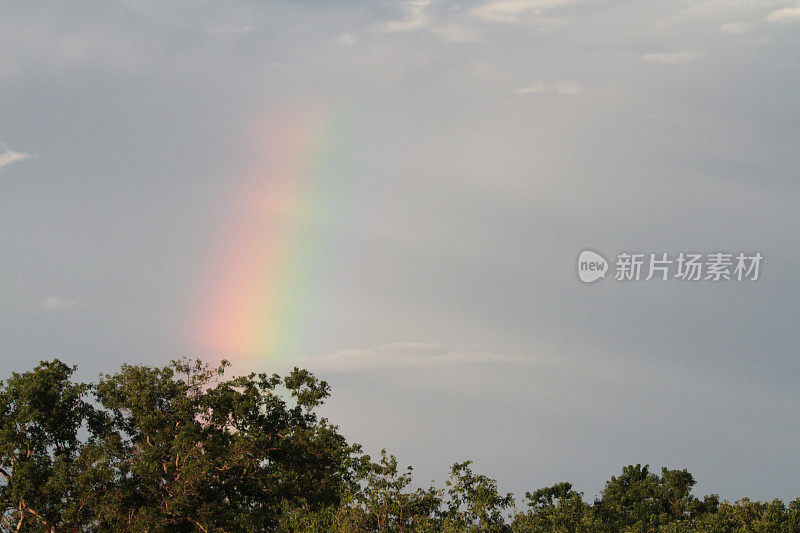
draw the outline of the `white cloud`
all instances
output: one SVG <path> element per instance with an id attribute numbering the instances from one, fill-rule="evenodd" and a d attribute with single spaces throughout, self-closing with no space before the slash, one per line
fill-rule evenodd
<path id="1" fill-rule="evenodd" d="M 549 84 L 540 83 L 518 88 L 514 90 L 514 93 L 518 95 L 526 95 L 546 93 L 554 93 L 567 95 L 574 94 L 578 94 L 584 91 L 584 88 L 580 85 L 573 82 L 567 82 L 561 81 Z"/>
<path id="2" fill-rule="evenodd" d="M 730 23 L 724 24 L 720 26 L 720 30 L 726 33 L 738 35 L 743 35 L 749 33 L 753 31 L 753 25 L 749 23 L 741 22 L 736 22 L 734 23 Z"/>
<path id="3" fill-rule="evenodd" d="M 4 167 L 15 162 L 25 160 L 33 157 L 29 154 L 15 151 L 10 149 L 1 143 L 0 144 L 0 171 Z"/>
<path id="4" fill-rule="evenodd" d="M 523 16 L 531 14 L 537 14 L 549 9 L 566 6 L 575 3 L 575 0 L 493 0 L 483 5 L 477 7 L 472 10 L 472 14 L 477 17 L 487 20 L 499 22 L 518 22 Z"/>
<path id="5" fill-rule="evenodd" d="M 357 42 L 357 38 L 353 35 L 349 33 L 342 33 L 335 39 L 335 43 L 339 46 L 346 47 L 354 46 Z"/>
<path id="6" fill-rule="evenodd" d="M 431 33 L 438 37 L 445 42 L 454 43 L 461 43 L 476 42 L 481 40 L 480 36 L 475 32 L 457 24 L 448 24 L 448 25 L 431 29 Z"/>
<path id="7" fill-rule="evenodd" d="M 225 25 L 212 29 L 210 33 L 225 35 L 238 35 L 250 33 L 254 30 L 254 25 L 248 25 L 225 24 Z"/>
<path id="8" fill-rule="evenodd" d="M 474 31 L 461 25 L 453 23 L 434 26 L 432 19 L 428 11 L 429 6 L 433 3 L 433 0 L 407 0 L 401 4 L 406 14 L 404 18 L 396 20 L 386 21 L 375 26 L 373 30 L 382 33 L 399 33 L 421 31 L 426 31 L 445 42 L 452 43 L 460 43 L 475 42 L 481 40 L 479 35 Z M 337 44 L 350 46 L 355 40 L 348 34 L 343 34 L 337 40 Z"/>
<path id="9" fill-rule="evenodd" d="M 56 295 L 52 295 L 43 300 L 41 304 L 43 308 L 52 310 L 56 309 L 60 309 L 72 307 L 76 305 L 76 302 L 72 301 L 67 301 L 60 297 Z"/>
<path id="10" fill-rule="evenodd" d="M 384 344 L 375 348 L 342 350 L 322 356 L 308 359 L 305 363 L 310 368 L 327 371 L 343 371 L 348 372 L 375 369 L 404 368 L 424 368 L 486 363 L 526 363 L 532 360 L 526 357 L 457 350 L 435 343 L 412 343 L 404 342 Z"/>
<path id="11" fill-rule="evenodd" d="M 427 12 L 427 9 L 433 0 L 408 0 L 402 4 L 404 9 L 407 13 L 405 18 L 399 20 L 387 21 L 376 26 L 376 31 L 387 33 L 395 33 L 416 31 L 427 28 L 430 23 L 430 18 Z"/>
<path id="12" fill-rule="evenodd" d="M 684 52 L 660 53 L 652 53 L 643 55 L 640 60 L 644 62 L 667 64 L 676 65 L 686 63 L 699 57 L 702 55 L 696 52 L 682 51 Z"/>
<path id="13" fill-rule="evenodd" d="M 795 7 L 791 7 L 779 9 L 772 12 L 767 15 L 766 20 L 770 22 L 795 22 L 800 21 L 800 6 Z"/>
<path id="14" fill-rule="evenodd" d="M 419 351 L 443 349 L 444 345 L 440 343 L 420 342 L 395 342 L 393 343 L 385 343 L 380 346 L 381 349 L 410 350 Z"/>

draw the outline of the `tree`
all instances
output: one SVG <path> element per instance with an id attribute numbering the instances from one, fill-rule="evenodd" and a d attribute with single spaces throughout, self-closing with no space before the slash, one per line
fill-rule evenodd
<path id="1" fill-rule="evenodd" d="M 648 465 L 642 466 L 638 464 L 624 467 L 620 477 L 613 477 L 607 482 L 600 501 L 596 502 L 595 508 L 603 522 L 618 530 L 627 529 L 631 531 L 655 531 L 664 524 L 688 522 L 693 521 L 706 513 L 715 512 L 717 499 L 713 495 L 702 501 L 691 495 L 691 490 L 696 482 L 691 474 L 686 470 L 670 470 L 662 467 L 661 476 L 651 473 Z"/>
<path id="2" fill-rule="evenodd" d="M 219 530 L 262 531 L 276 526 L 284 500 L 316 509 L 337 504 L 350 475 L 346 465 L 351 452 L 344 438 L 324 419 L 318 419 L 313 410 L 329 395 L 329 386 L 304 370 L 294 369 L 283 381 L 278 375 L 254 374 L 223 381 L 225 362 L 214 370 L 199 362 L 183 361 L 161 368 L 124 365 L 120 373 L 102 378 L 97 387 L 97 399 L 107 414 L 106 431 L 98 438 L 113 476 L 95 503 L 103 526 L 119 530 Z M 289 406 L 280 391 L 281 385 L 295 403 Z"/>
<path id="3" fill-rule="evenodd" d="M 591 506 L 583 501 L 583 495 L 573 490 L 571 484 L 567 482 L 561 482 L 549 487 L 526 493 L 526 498 L 529 509 L 527 513 L 520 513 L 515 516 L 511 528 L 516 532 L 525 532 L 544 531 L 564 533 L 571 533 L 597 530 L 598 526 L 594 519 Z"/>
<path id="4" fill-rule="evenodd" d="M 411 467 L 401 470 L 395 457 L 383 450 L 377 462 L 345 440 L 336 427 L 315 413 L 331 393 L 327 383 L 296 367 L 285 377 L 260 373 L 226 379 L 227 361 L 214 368 L 201 362 L 183 359 L 162 367 L 128 365 L 90 385 L 71 380 L 76 369 L 54 359 L 0 383 L 0 532 L 93 532 L 106 531 L 168 533 L 274 531 L 278 533 L 313 532 L 357 533 L 588 532 L 730 533 L 779 531 L 800 533 L 800 500 L 760 502 L 745 498 L 731 504 L 712 494 L 699 499 L 691 494 L 695 479 L 687 470 L 661 469 L 660 475 L 650 472 L 648 465 L 629 465 L 607 482 L 600 498 L 590 505 L 567 481 L 526 493 L 527 510 L 508 516 L 515 504 L 512 494 L 500 494 L 496 480 L 472 472 L 470 461 L 454 464 L 445 490 L 415 487 Z"/>
<path id="5" fill-rule="evenodd" d="M 399 474 L 396 459 L 382 450 L 380 461 L 374 464 L 367 455 L 358 465 L 357 474 L 363 485 L 356 495 L 356 501 L 362 506 L 366 516 L 365 523 L 361 526 L 368 531 L 394 531 L 398 532 L 419 531 L 433 531 L 437 524 L 436 514 L 442 502 L 439 491 L 433 487 L 426 489 L 419 488 L 413 491 L 407 490 L 412 481 L 412 467 L 408 466 L 405 473 Z"/>
<path id="6" fill-rule="evenodd" d="M 4 481 L 0 488 L 0 509 L 3 527 L 15 531 L 55 531 L 67 516 L 79 521 L 87 512 L 84 501 L 73 481 L 78 474 L 76 460 L 80 452 L 79 431 L 94 411 L 84 399 L 90 387 L 82 383 L 73 383 L 69 380 L 75 369 L 57 360 L 41 363 L 31 371 L 22 374 L 14 373 L 6 382 L 0 382 L 0 474 Z"/>
<path id="7" fill-rule="evenodd" d="M 0 388 L 0 472 L 4 478 L 0 493 L 4 528 L 14 530 L 215 531 L 262 531 L 276 526 L 285 501 L 314 510 L 339 504 L 353 473 L 348 464 L 353 450 L 335 428 L 313 412 L 330 393 L 327 383 L 298 368 L 285 377 L 257 373 L 224 381 L 225 362 L 215 369 L 196 361 L 181 360 L 164 367 L 124 365 L 119 373 L 103 376 L 95 386 L 70 382 L 73 369 L 58 361 L 43 363 L 30 372 L 14 375 Z M 84 399 L 91 392 L 94 404 Z"/>
<path id="8" fill-rule="evenodd" d="M 445 483 L 448 487 L 449 500 L 445 523 L 445 530 L 460 531 L 504 532 L 511 530 L 505 522 L 503 511 L 514 506 L 513 494 L 509 493 L 503 496 L 499 493 L 496 481 L 485 476 L 473 474 L 470 466 L 473 461 L 466 461 L 461 463 L 456 463 L 452 466 L 450 479 Z"/>

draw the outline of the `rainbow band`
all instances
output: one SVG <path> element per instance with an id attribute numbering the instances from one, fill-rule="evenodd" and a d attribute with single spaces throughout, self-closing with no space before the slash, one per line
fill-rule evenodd
<path id="1" fill-rule="evenodd" d="M 195 335 L 203 349 L 217 355 L 236 360 L 248 360 L 282 356 L 296 356 L 299 344 L 312 333 L 305 330 L 310 296 L 321 268 L 320 255 L 341 190 L 335 188 L 343 173 L 340 151 L 334 142 L 332 114 L 318 106 L 306 106 L 282 119 L 271 118 L 259 133 L 258 148 L 263 152 L 249 178 L 233 197 L 228 210 L 234 216 L 220 236 L 221 242 L 215 255 L 219 262 L 211 271 L 202 298 L 201 313 Z"/>

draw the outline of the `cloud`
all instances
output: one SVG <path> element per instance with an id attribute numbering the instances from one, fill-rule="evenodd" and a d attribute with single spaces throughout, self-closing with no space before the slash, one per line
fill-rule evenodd
<path id="1" fill-rule="evenodd" d="M 749 23 L 741 22 L 736 22 L 734 23 L 730 23 L 724 24 L 720 26 L 720 30 L 726 33 L 738 35 L 743 35 L 749 33 L 753 31 L 753 25 Z"/>
<path id="2" fill-rule="evenodd" d="M 387 21 L 382 23 L 375 27 L 376 31 L 384 33 L 396 33 L 416 31 L 427 28 L 430 23 L 430 18 L 427 12 L 427 9 L 433 0 L 408 0 L 402 4 L 407 16 L 400 20 Z"/>
<path id="3" fill-rule="evenodd" d="M 674 65 L 686 63 L 699 57 L 702 55 L 696 52 L 682 51 L 684 52 L 660 53 L 652 53 L 643 55 L 640 59 L 640 61 L 653 63 L 668 64 Z"/>
<path id="4" fill-rule="evenodd" d="M 32 156 L 29 154 L 15 151 L 10 149 L 1 143 L 0 144 L 0 171 L 4 167 L 15 162 L 30 159 Z"/>
<path id="5" fill-rule="evenodd" d="M 780 23 L 785 22 L 795 22 L 800 21 L 800 6 L 796 7 L 792 7 L 779 9 L 772 12 L 767 15 L 766 20 L 770 22 Z"/>
<path id="6" fill-rule="evenodd" d="M 442 40 L 449 43 L 463 43 L 476 42 L 481 40 L 481 37 L 475 32 L 462 26 L 455 24 L 448 24 L 448 25 L 431 29 L 431 33 L 438 37 Z"/>
<path id="7" fill-rule="evenodd" d="M 41 304 L 43 308 L 51 310 L 67 308 L 75 306 L 77 302 L 71 301 L 67 301 L 60 297 L 56 295 L 51 295 L 43 300 Z"/>
<path id="8" fill-rule="evenodd" d="M 383 344 L 376 348 L 340 350 L 323 356 L 307 359 L 307 366 L 318 370 L 349 372 L 377 369 L 420 368 L 442 367 L 456 365 L 491 363 L 530 363 L 530 358 L 489 353 L 456 350 L 437 343 L 417 343 L 403 342 Z"/>
<path id="9" fill-rule="evenodd" d="M 210 32 L 214 34 L 227 35 L 240 35 L 249 33 L 254 30 L 254 25 L 249 25 L 225 24 L 225 25 L 212 29 Z"/>
<path id="10" fill-rule="evenodd" d="M 518 22 L 524 15 L 541 13 L 546 10 L 561 7 L 575 3 L 575 0 L 493 0 L 483 5 L 474 8 L 471 13 L 476 17 L 491 21 L 502 22 Z"/>
<path id="11" fill-rule="evenodd" d="M 549 84 L 540 83 L 515 89 L 514 93 L 518 95 L 526 95 L 546 93 L 554 93 L 566 95 L 578 94 L 584 91 L 584 89 L 581 85 L 571 82 L 564 82 L 562 81 Z"/>
<path id="12" fill-rule="evenodd" d="M 403 19 L 382 22 L 372 29 L 381 33 L 399 33 L 421 31 L 426 31 L 443 41 L 449 43 L 461 43 L 476 42 L 482 39 L 477 33 L 463 26 L 454 23 L 433 27 L 431 17 L 427 10 L 434 0 L 409 0 L 401 4 L 406 13 Z M 349 34 L 343 34 L 337 40 L 337 44 L 349 46 L 356 42 Z"/>
<path id="13" fill-rule="evenodd" d="M 357 42 L 357 38 L 353 35 L 349 33 L 342 33 L 335 39 L 335 43 L 339 46 L 346 47 L 354 46 Z"/>

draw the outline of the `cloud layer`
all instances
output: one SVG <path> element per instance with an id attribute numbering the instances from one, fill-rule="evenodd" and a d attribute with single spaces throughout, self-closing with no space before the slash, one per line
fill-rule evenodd
<path id="1" fill-rule="evenodd" d="M 412 368 L 421 369 L 448 366 L 478 364 L 531 363 L 531 359 L 518 356 L 502 355 L 452 349 L 437 343 L 409 343 L 389 343 L 370 349 L 352 349 L 342 350 L 308 360 L 307 366 L 326 372 L 350 372 L 367 371 L 375 369 L 391 369 Z"/>

